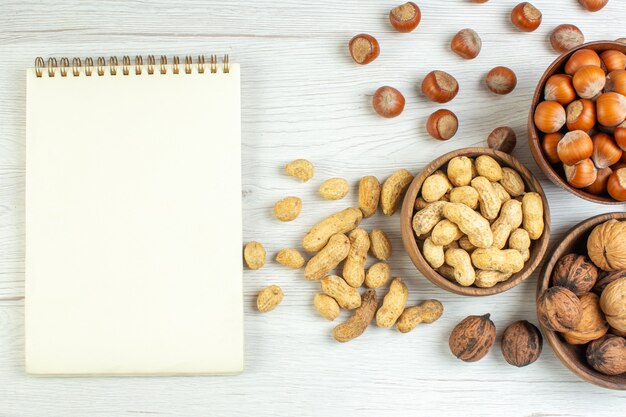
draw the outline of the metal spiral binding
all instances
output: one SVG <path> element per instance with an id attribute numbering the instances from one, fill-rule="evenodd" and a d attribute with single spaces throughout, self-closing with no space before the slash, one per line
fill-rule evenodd
<path id="1" fill-rule="evenodd" d="M 55 57 L 48 58 L 46 62 L 42 57 L 37 57 L 35 61 L 35 74 L 37 78 L 42 78 L 45 71 L 49 78 L 55 77 L 58 72 L 62 78 L 71 75 L 75 77 L 80 76 L 81 72 L 86 76 L 104 76 L 107 72 L 107 60 L 103 57 L 98 57 L 95 66 L 93 58 L 88 57 L 83 61 L 77 57 L 72 58 L 70 66 L 70 58 L 64 57 L 57 61 Z M 165 55 L 161 55 L 159 61 L 159 71 L 155 71 L 156 61 L 154 54 L 147 56 L 146 66 L 142 56 L 138 55 L 134 59 L 134 75 L 142 75 L 145 68 L 147 75 L 153 75 L 157 73 L 166 74 L 170 68 L 168 64 L 168 59 Z M 118 75 L 119 62 L 117 57 L 112 56 L 108 58 L 109 75 L 114 76 Z M 121 75 L 127 76 L 131 74 L 131 56 L 122 56 Z M 188 55 L 184 57 L 184 74 L 192 74 L 194 70 L 194 61 L 192 56 Z M 205 55 L 199 55 L 195 63 L 196 73 L 205 74 Z M 212 75 L 218 72 L 218 60 L 217 55 L 210 55 L 209 62 L 209 71 Z M 179 56 L 173 56 L 171 68 L 173 74 L 179 74 L 181 65 Z M 229 54 L 225 54 L 222 60 L 222 72 L 226 74 L 230 72 Z"/>

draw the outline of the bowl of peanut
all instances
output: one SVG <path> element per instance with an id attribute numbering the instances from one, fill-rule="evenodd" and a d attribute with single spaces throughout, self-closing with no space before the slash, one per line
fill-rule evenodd
<path id="1" fill-rule="evenodd" d="M 415 266 L 426 278 L 439 287 L 461 295 L 480 296 L 497 294 L 512 288 L 530 276 L 540 263 L 547 250 L 550 233 L 550 217 L 548 204 L 541 186 L 532 174 L 515 158 L 505 153 L 487 148 L 464 148 L 443 155 L 431 162 L 412 182 L 405 195 L 401 215 L 401 229 L 404 246 Z"/>

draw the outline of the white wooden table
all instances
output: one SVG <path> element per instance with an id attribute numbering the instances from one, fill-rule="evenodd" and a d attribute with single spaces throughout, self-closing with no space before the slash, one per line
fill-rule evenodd
<path id="1" fill-rule="evenodd" d="M 408 335 L 371 326 L 361 338 L 342 346 L 330 338 L 334 324 L 319 318 L 310 304 L 318 285 L 305 282 L 300 271 L 288 271 L 270 260 L 263 270 L 245 272 L 246 371 L 239 376 L 171 378 L 35 378 L 25 375 L 23 366 L 24 238 L 24 184 L 25 68 L 32 65 L 36 56 L 107 56 L 111 55 L 227 53 L 242 65 L 244 239 L 264 242 L 270 259 L 279 248 L 297 246 L 305 231 L 328 213 L 355 204 L 356 191 L 338 203 L 325 201 L 316 195 L 316 188 L 326 177 L 343 176 L 353 183 L 369 173 L 382 179 L 401 166 L 416 173 L 437 155 L 460 147 L 484 145 L 487 133 L 499 125 L 513 126 L 520 140 L 514 153 L 541 179 L 551 206 L 553 244 L 574 224 L 595 214 L 625 209 L 586 203 L 549 183 L 533 161 L 526 140 L 526 123 L 531 94 L 544 68 L 556 57 L 546 40 L 551 29 L 561 23 L 576 23 L 591 41 L 625 36 L 626 12 L 622 1 L 612 0 L 601 13 L 587 13 L 573 0 L 534 0 L 545 16 L 542 26 L 534 33 L 520 33 L 511 26 L 507 17 L 516 0 L 492 1 L 482 5 L 463 1 L 421 0 L 422 22 L 413 34 L 394 33 L 387 20 L 387 13 L 399 0 L 362 1 L 354 0 L 175 1 L 171 0 L 78 1 L 58 0 L 51 2 L 1 0 L 0 7 L 0 416 L 169 415 L 261 416 L 294 415 L 413 415 L 600 416 L 624 415 L 626 392 L 609 391 L 584 383 L 563 367 L 547 345 L 537 363 L 521 370 L 505 364 L 498 343 L 486 358 L 475 364 L 463 364 L 450 354 L 446 343 L 452 327 L 466 315 L 490 312 L 500 335 L 505 326 L 518 318 L 536 322 L 534 296 L 537 275 L 507 293 L 487 298 L 465 298 L 444 292 L 430 284 L 416 271 L 401 247 L 399 217 L 367 219 L 363 227 L 382 227 L 393 239 L 392 273 L 407 279 L 412 304 L 427 298 L 439 298 L 445 305 L 444 317 L 434 325 L 420 327 Z M 417 92 L 423 75 L 438 68 L 455 74 L 461 85 L 458 97 L 447 105 L 460 117 L 460 132 L 449 142 L 436 142 L 425 134 L 425 119 L 436 107 Z M 408 103 L 402 116 L 388 121 L 374 115 L 370 103 L 373 90 L 388 83 L 403 91 Z M 380 40 L 382 53 L 373 64 L 363 67 L 353 64 L 347 52 L 347 40 L 360 31 L 371 33 Z M 473 61 L 462 60 L 448 50 L 449 39 L 464 26 L 474 28 L 483 38 L 483 52 Z M 482 84 L 485 73 L 496 65 L 508 65 L 518 73 L 518 89 L 502 98 L 490 94 Z M 271 216 L 272 203 L 287 195 L 300 195 L 304 200 L 303 215 L 293 223 L 281 224 Z M 281 285 L 286 295 L 282 306 L 265 316 L 254 311 L 256 291 L 271 282 Z M 301 156 L 316 163 L 316 178 L 303 186 L 282 174 L 282 165 Z"/>

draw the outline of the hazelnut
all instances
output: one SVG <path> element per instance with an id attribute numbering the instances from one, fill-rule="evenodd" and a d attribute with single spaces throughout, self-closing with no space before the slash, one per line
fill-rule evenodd
<path id="1" fill-rule="evenodd" d="M 608 330 L 609 326 L 601 309 L 599 303 L 599 297 L 593 293 L 586 293 L 580 297 L 582 312 L 582 318 L 578 325 L 573 329 L 563 334 L 564 339 L 571 344 L 584 344 L 604 336 Z"/>
<path id="2" fill-rule="evenodd" d="M 401 92 L 394 88 L 389 86 L 384 86 L 377 89 L 373 97 L 373 109 L 381 116 L 387 118 L 392 118 L 401 114 L 405 106 L 405 99 Z"/>
<path id="3" fill-rule="evenodd" d="M 608 127 L 616 127 L 626 120 L 626 97 L 620 93 L 614 92 L 608 92 L 600 95 L 596 101 L 596 112 L 597 120 L 600 125 Z"/>
<path id="4" fill-rule="evenodd" d="M 542 17 L 542 13 L 538 9 L 528 2 L 521 2 L 511 11 L 511 21 L 516 27 L 523 31 L 530 32 L 536 30 L 541 23 Z"/>
<path id="5" fill-rule="evenodd" d="M 608 168 L 602 168 L 597 170 L 596 179 L 592 184 L 584 188 L 584 190 L 592 194 L 599 195 L 604 194 L 607 190 L 607 185 L 609 178 L 612 173 L 612 169 L 607 167 Z"/>
<path id="6" fill-rule="evenodd" d="M 619 161 L 622 156 L 623 152 L 612 137 L 605 133 L 599 132 L 591 136 L 593 143 L 593 150 L 592 159 L 597 168 L 601 169 L 610 167 Z"/>
<path id="7" fill-rule="evenodd" d="M 596 294 L 600 295 L 607 285 L 618 279 L 626 277 L 626 269 L 612 272 L 602 272 L 599 276 L 599 278 L 594 286 L 593 290 Z"/>
<path id="8" fill-rule="evenodd" d="M 521 320 L 513 323 L 506 328 L 502 337 L 501 346 L 503 355 L 506 361 L 513 366 L 522 367 L 526 366 L 536 361 L 539 357 L 542 351 L 543 339 L 541 333 L 537 327 L 525 320 Z"/>
<path id="9" fill-rule="evenodd" d="M 560 161 L 558 154 L 558 144 L 560 140 L 564 137 L 564 134 L 559 132 L 545 134 L 542 141 L 542 148 L 548 161 L 553 164 L 559 163 Z"/>
<path id="10" fill-rule="evenodd" d="M 555 266 L 552 275 L 552 285 L 557 286 L 564 287 L 568 289 L 578 296 L 582 295 L 590 291 L 596 283 L 598 275 L 598 269 L 584 256 L 572 253 L 565 256 L 560 259 Z"/>
<path id="11" fill-rule="evenodd" d="M 592 65 L 599 67 L 601 67 L 601 60 L 599 56 L 595 51 L 588 49 L 580 49 L 573 53 L 567 62 L 564 68 L 566 74 L 573 76 L 579 69 L 585 66 Z"/>
<path id="12" fill-rule="evenodd" d="M 473 29 L 466 28 L 458 32 L 453 38 L 451 42 L 451 48 L 453 52 L 465 59 L 473 59 L 477 57 L 481 50 L 481 39 L 477 33 Z"/>
<path id="13" fill-rule="evenodd" d="M 487 139 L 487 143 L 489 148 L 503 152 L 508 154 L 512 152 L 516 146 L 517 140 L 516 135 L 512 128 L 508 127 L 498 127 L 492 131 L 489 135 Z"/>
<path id="14" fill-rule="evenodd" d="M 428 73 L 422 82 L 421 87 L 423 94 L 434 102 L 443 103 L 449 102 L 451 100 L 456 96 L 459 90 L 459 86 L 457 80 L 451 75 L 443 71 L 435 70 Z"/>
<path id="15" fill-rule="evenodd" d="M 419 25 L 421 18 L 421 13 L 418 5 L 413 2 L 408 2 L 392 9 L 389 14 L 389 19 L 391 24 L 398 32 L 407 33 L 412 31 Z"/>
<path id="16" fill-rule="evenodd" d="M 604 7 L 608 2 L 608 0 L 578 0 L 581 5 L 586 9 L 589 11 L 594 12 L 598 11 Z"/>
<path id="17" fill-rule="evenodd" d="M 579 130 L 587 132 L 591 130 L 596 125 L 596 113 L 595 104 L 590 99 L 581 99 L 571 102 L 566 109 L 566 125 L 568 130 L 571 131 Z"/>
<path id="18" fill-rule="evenodd" d="M 623 269 L 626 269 L 626 239 L 623 237 L 626 236 L 626 222 L 612 219 L 595 227 L 589 236 L 587 242 L 587 252 L 593 263 L 602 270 L 611 272 Z"/>
<path id="19" fill-rule="evenodd" d="M 584 36 L 581 30 L 577 26 L 570 24 L 563 24 L 556 27 L 552 32 L 550 38 L 551 45 L 556 52 L 561 53 L 565 52 L 584 43 Z"/>
<path id="20" fill-rule="evenodd" d="M 626 201 L 626 168 L 618 168 L 613 172 L 611 173 L 607 181 L 607 191 L 611 197 L 618 201 Z"/>
<path id="21" fill-rule="evenodd" d="M 469 316 L 459 323 L 453 330 L 449 338 L 449 346 L 452 353 L 458 358 L 466 362 L 474 362 L 483 358 L 489 351 L 494 343 L 496 335 L 496 329 L 494 324 L 490 319 L 490 314 L 486 314 L 482 316 Z"/>
<path id="22" fill-rule="evenodd" d="M 537 299 L 537 314 L 541 323 L 549 330 L 563 332 L 568 331 L 576 327 L 582 318 L 582 310 L 580 301 L 576 295 L 565 287 L 550 287 Z"/>
<path id="23" fill-rule="evenodd" d="M 597 169 L 590 158 L 587 158 L 573 165 L 565 165 L 563 166 L 567 182 L 574 188 L 583 188 L 588 187 L 594 183 L 597 179 Z"/>
<path id="24" fill-rule="evenodd" d="M 600 297 L 600 306 L 605 315 L 610 326 L 621 332 L 626 332 L 626 278 L 619 278 L 606 286 Z"/>
<path id="25" fill-rule="evenodd" d="M 626 340 L 622 337 L 608 334 L 601 338 L 590 343 L 587 348 L 586 354 L 587 362 L 597 371 L 607 375 L 619 375 L 626 372 Z"/>
<path id="26" fill-rule="evenodd" d="M 626 67 L 626 55 L 620 51 L 614 50 L 606 50 L 600 54 L 603 63 L 607 70 L 607 72 L 611 72 L 617 70 L 624 70 Z"/>
<path id="27" fill-rule="evenodd" d="M 427 131 L 431 137 L 440 140 L 447 140 L 453 137 L 456 133 L 458 129 L 458 120 L 456 116 L 452 111 L 445 109 L 440 109 L 430 115 L 427 121 Z"/>
<path id="28" fill-rule="evenodd" d="M 590 158 L 593 154 L 593 142 L 590 136 L 585 132 L 581 130 L 575 130 L 567 133 L 559 142 L 557 146 L 557 152 L 560 160 L 567 165 L 573 165 L 585 159 Z"/>
<path id="29" fill-rule="evenodd" d="M 610 92 L 616 92 L 623 95 L 626 95 L 626 70 L 623 69 L 619 70 L 615 70 L 611 72 L 607 75 L 607 80 L 606 84 L 605 91 Z"/>
<path id="30" fill-rule="evenodd" d="M 576 99 L 576 92 L 573 86 L 572 80 L 572 76 L 565 74 L 553 74 L 546 82 L 544 89 L 544 99 L 548 101 L 556 101 L 564 106 L 570 103 Z"/>
<path id="31" fill-rule="evenodd" d="M 539 130 L 544 133 L 554 133 L 559 131 L 566 123 L 566 112 L 564 107 L 559 103 L 555 101 L 543 101 L 538 104 L 535 110 L 534 117 L 534 123 Z"/>
<path id="32" fill-rule="evenodd" d="M 510 68 L 499 66 L 492 69 L 486 76 L 486 83 L 489 90 L 496 94 L 503 95 L 508 94 L 514 90 L 517 84 L 517 79 L 515 73 Z"/>
<path id="33" fill-rule="evenodd" d="M 588 65 L 590 66 L 585 66 L 577 70 L 574 75 L 572 81 L 574 88 L 580 97 L 586 99 L 591 99 L 597 96 L 604 89 L 606 82 L 606 74 L 602 68 L 594 65 Z"/>
<path id="34" fill-rule="evenodd" d="M 364 65 L 368 64 L 374 60 L 379 56 L 380 50 L 379 43 L 373 36 L 366 34 L 359 34 L 352 38 L 349 43 L 349 51 L 354 61 L 358 64 Z"/>

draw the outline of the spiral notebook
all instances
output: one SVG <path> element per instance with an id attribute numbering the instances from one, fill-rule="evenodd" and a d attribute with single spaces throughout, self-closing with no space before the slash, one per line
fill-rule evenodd
<path id="1" fill-rule="evenodd" d="M 172 59 L 151 57 L 93 59 L 37 59 L 34 69 L 27 69 L 25 353 L 27 373 L 42 375 L 158 375 L 231 373 L 243 370 L 243 328 L 241 234 L 240 115 L 240 68 L 224 57 Z"/>

